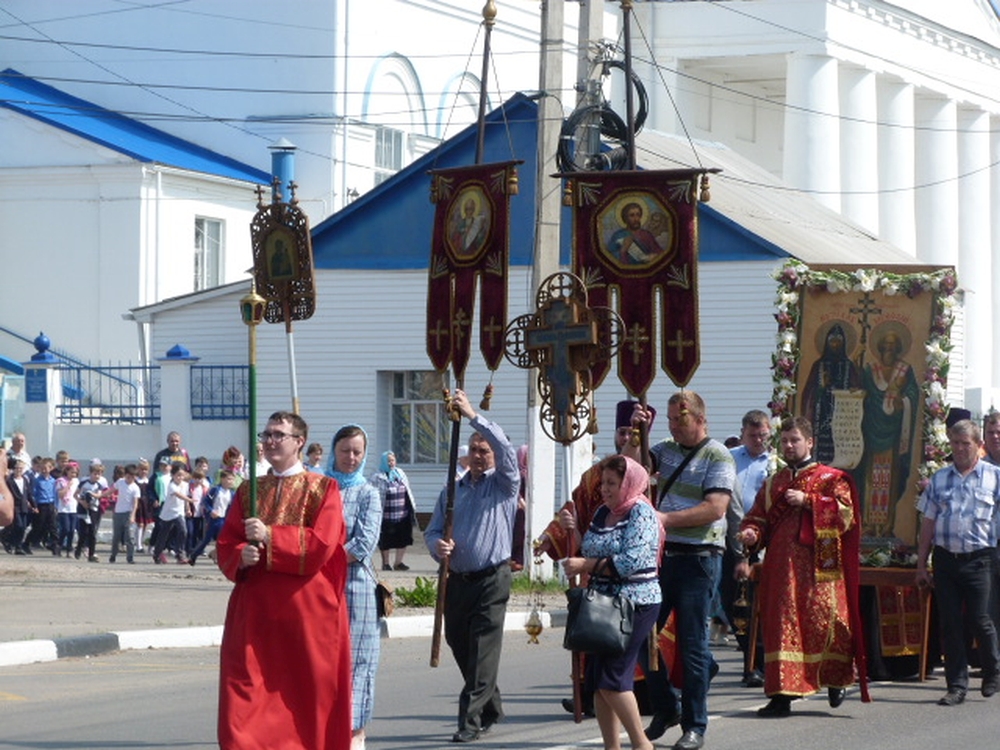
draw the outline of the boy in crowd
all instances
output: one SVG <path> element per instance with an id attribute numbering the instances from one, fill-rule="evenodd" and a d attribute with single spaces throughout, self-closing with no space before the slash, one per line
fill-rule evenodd
<path id="1" fill-rule="evenodd" d="M 114 508 L 112 542 L 112 548 L 108 563 L 115 563 L 120 546 L 124 544 L 126 551 L 126 559 L 129 564 L 134 563 L 135 544 L 132 529 L 136 523 L 136 516 L 140 503 L 142 492 L 135 479 L 137 471 L 136 464 L 129 464 L 124 467 L 124 476 L 116 481 L 114 488 L 117 494 Z"/>

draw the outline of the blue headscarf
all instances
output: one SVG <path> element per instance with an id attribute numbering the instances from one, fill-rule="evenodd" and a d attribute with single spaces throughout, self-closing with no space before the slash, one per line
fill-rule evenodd
<path id="1" fill-rule="evenodd" d="M 364 471 L 367 453 L 361 461 L 357 469 L 348 475 L 336 469 L 336 462 L 335 447 L 339 440 L 349 436 L 351 431 L 358 430 L 364 439 L 365 446 L 367 447 L 367 435 L 363 428 L 356 424 L 348 424 L 341 427 L 334 436 L 331 445 L 330 455 L 327 464 L 326 475 L 337 480 L 338 484 L 341 488 L 348 488 L 365 483 Z"/>
<path id="2" fill-rule="evenodd" d="M 402 481 L 402 476 L 398 470 L 394 465 L 390 470 L 388 459 L 389 455 L 394 455 L 394 451 L 386 451 L 381 455 L 379 471 L 386 474 L 390 482 L 397 482 Z"/>

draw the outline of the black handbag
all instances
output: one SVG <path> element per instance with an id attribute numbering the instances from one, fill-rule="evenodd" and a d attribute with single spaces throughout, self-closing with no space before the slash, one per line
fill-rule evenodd
<path id="1" fill-rule="evenodd" d="M 575 588 L 567 590 L 568 610 L 563 646 L 570 650 L 607 656 L 619 656 L 624 653 L 633 631 L 634 605 L 630 600 L 620 594 L 610 595 L 599 592 L 592 586 Z"/>

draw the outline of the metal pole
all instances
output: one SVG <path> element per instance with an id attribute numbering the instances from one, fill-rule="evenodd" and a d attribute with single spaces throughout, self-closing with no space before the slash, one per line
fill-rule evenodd
<path id="1" fill-rule="evenodd" d="M 626 125 L 627 135 L 626 139 L 627 165 L 629 170 L 636 170 L 635 118 L 632 82 L 632 52 L 630 22 L 632 6 L 632 0 L 622 0 L 621 5 L 623 13 L 623 38 L 625 49 L 624 62 L 626 102 Z"/>

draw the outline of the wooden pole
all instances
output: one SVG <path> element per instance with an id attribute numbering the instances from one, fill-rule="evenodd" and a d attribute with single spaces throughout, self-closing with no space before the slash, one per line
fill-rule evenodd
<path id="1" fill-rule="evenodd" d="M 491 36 L 497 13 L 497 9 L 494 0 L 487 0 L 482 12 L 485 28 L 485 34 L 482 73 L 480 84 L 480 95 L 475 163 L 480 165 L 484 159 L 485 141 L 485 117 Z M 461 414 L 454 412 L 446 391 L 446 403 L 453 422 L 449 451 L 449 471 L 447 482 L 445 514 L 442 538 L 447 541 L 451 539 L 453 519 L 458 450 L 461 437 Z M 432 635 L 430 667 L 437 667 L 439 663 L 443 628 L 444 607 L 446 599 L 450 559 L 446 555 L 439 564 L 437 594 Z M 464 389 L 464 370 L 460 372 L 456 369 L 455 373 L 456 389 Z"/>

